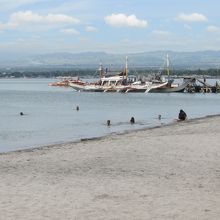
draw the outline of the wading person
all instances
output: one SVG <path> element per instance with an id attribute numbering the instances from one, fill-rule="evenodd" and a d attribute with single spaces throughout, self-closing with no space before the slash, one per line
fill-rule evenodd
<path id="1" fill-rule="evenodd" d="M 136 123 L 135 122 L 135 121 L 134 117 L 131 117 L 130 122 L 132 124 Z"/>
<path id="2" fill-rule="evenodd" d="M 107 120 L 107 126 L 110 126 L 111 124 L 110 120 Z"/>
<path id="3" fill-rule="evenodd" d="M 179 113 L 178 119 L 182 121 L 186 120 L 187 118 L 187 114 L 181 109 Z"/>

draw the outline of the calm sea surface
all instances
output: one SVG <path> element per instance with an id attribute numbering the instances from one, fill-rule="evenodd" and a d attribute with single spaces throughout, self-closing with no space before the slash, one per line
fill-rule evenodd
<path id="1" fill-rule="evenodd" d="M 180 109 L 184 109 L 189 118 L 193 118 L 207 115 L 220 113 L 220 94 L 189 94 L 185 93 L 179 94 L 155 94 L 151 93 L 147 94 L 140 94 L 100 93 L 85 93 L 75 92 L 70 88 L 51 87 L 47 84 L 56 80 L 52 79 L 0 79 L 0 152 L 5 152 L 20 149 L 35 147 L 48 144 L 59 143 L 67 141 L 75 141 L 84 138 L 96 137 L 115 132 L 123 132 L 123 131 L 155 126 L 161 123 L 168 123 L 176 119 Z M 136 124 L 130 125 L 129 121 L 132 116 L 136 119 Z M 112 126 L 106 127 L 106 120 L 111 120 Z M 163 116 L 160 123 L 157 118 L 159 113 Z M 78 104 L 80 111 L 74 110 Z M 19 115 L 20 111 L 24 113 L 24 117 Z"/>

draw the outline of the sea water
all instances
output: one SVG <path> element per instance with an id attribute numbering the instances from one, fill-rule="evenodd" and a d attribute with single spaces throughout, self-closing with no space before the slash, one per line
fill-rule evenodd
<path id="1" fill-rule="evenodd" d="M 179 109 L 183 109 L 186 112 L 189 118 L 193 118 L 220 113 L 220 94 L 212 94 L 166 93 L 162 94 L 150 93 L 130 93 L 126 94 L 120 93 L 96 93 L 76 92 L 70 88 L 48 86 L 49 83 L 56 81 L 53 79 L 0 79 L 0 152 L 4 152 L 70 141 L 76 141 L 85 138 L 99 137 L 107 134 L 156 126 L 162 123 L 166 124 L 178 118 Z M 131 116 L 135 118 L 135 124 L 131 125 L 130 120 Z M 106 125 L 107 120 L 111 120 L 111 126 Z M 158 115 L 162 116 L 162 120 L 158 120 Z M 25 114 L 23 116 L 19 115 L 21 111 Z M 76 106 L 79 106 L 79 111 L 76 110 Z"/>

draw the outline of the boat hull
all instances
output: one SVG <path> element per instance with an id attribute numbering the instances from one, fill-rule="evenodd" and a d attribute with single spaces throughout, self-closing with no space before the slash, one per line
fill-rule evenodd
<path id="1" fill-rule="evenodd" d="M 122 93 L 129 93 L 133 92 L 138 93 L 136 92 L 143 93 L 144 93 L 150 89 L 149 85 L 142 86 L 138 86 L 134 85 L 135 86 L 129 85 L 109 86 L 91 85 L 74 83 L 70 83 L 69 86 L 73 88 L 74 90 L 82 92 L 100 92 L 111 93 L 115 92 Z"/>
<path id="2" fill-rule="evenodd" d="M 181 93 L 179 92 L 184 92 L 187 86 L 190 84 L 191 80 L 189 80 L 187 81 L 181 85 L 176 87 L 172 87 L 172 85 L 170 86 L 167 85 L 162 87 L 157 88 L 153 88 L 148 92 L 153 93 L 170 93 L 177 92 Z"/>
<path id="3" fill-rule="evenodd" d="M 153 89 L 148 92 L 153 93 L 165 93 L 180 92 L 184 92 L 185 88 L 186 87 L 182 88 L 180 88 L 176 87 L 178 88 L 174 88 L 170 87 L 172 88 L 159 88 Z"/>
<path id="4" fill-rule="evenodd" d="M 155 83 L 150 82 L 140 83 L 136 83 L 125 85 L 115 85 L 107 86 L 109 85 L 103 86 L 101 85 L 84 83 L 80 81 L 76 81 L 78 82 L 73 82 L 69 83 L 69 86 L 73 88 L 73 89 L 77 91 L 88 92 L 104 92 L 111 93 L 115 92 L 124 93 L 147 93 L 153 89 L 158 89 L 161 87 L 165 86 L 167 83 L 154 84 Z"/>

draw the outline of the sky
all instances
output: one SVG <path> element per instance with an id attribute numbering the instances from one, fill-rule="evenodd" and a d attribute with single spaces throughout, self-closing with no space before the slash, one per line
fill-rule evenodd
<path id="1" fill-rule="evenodd" d="M 109 53 L 131 53 L 162 50 L 185 51 L 220 50 L 220 18 L 219 14 L 220 4 L 220 0 L 0 0 L 0 52 L 3 54 L 35 54 L 65 52 L 77 53 L 80 52 L 96 52 L 101 51 Z"/>

